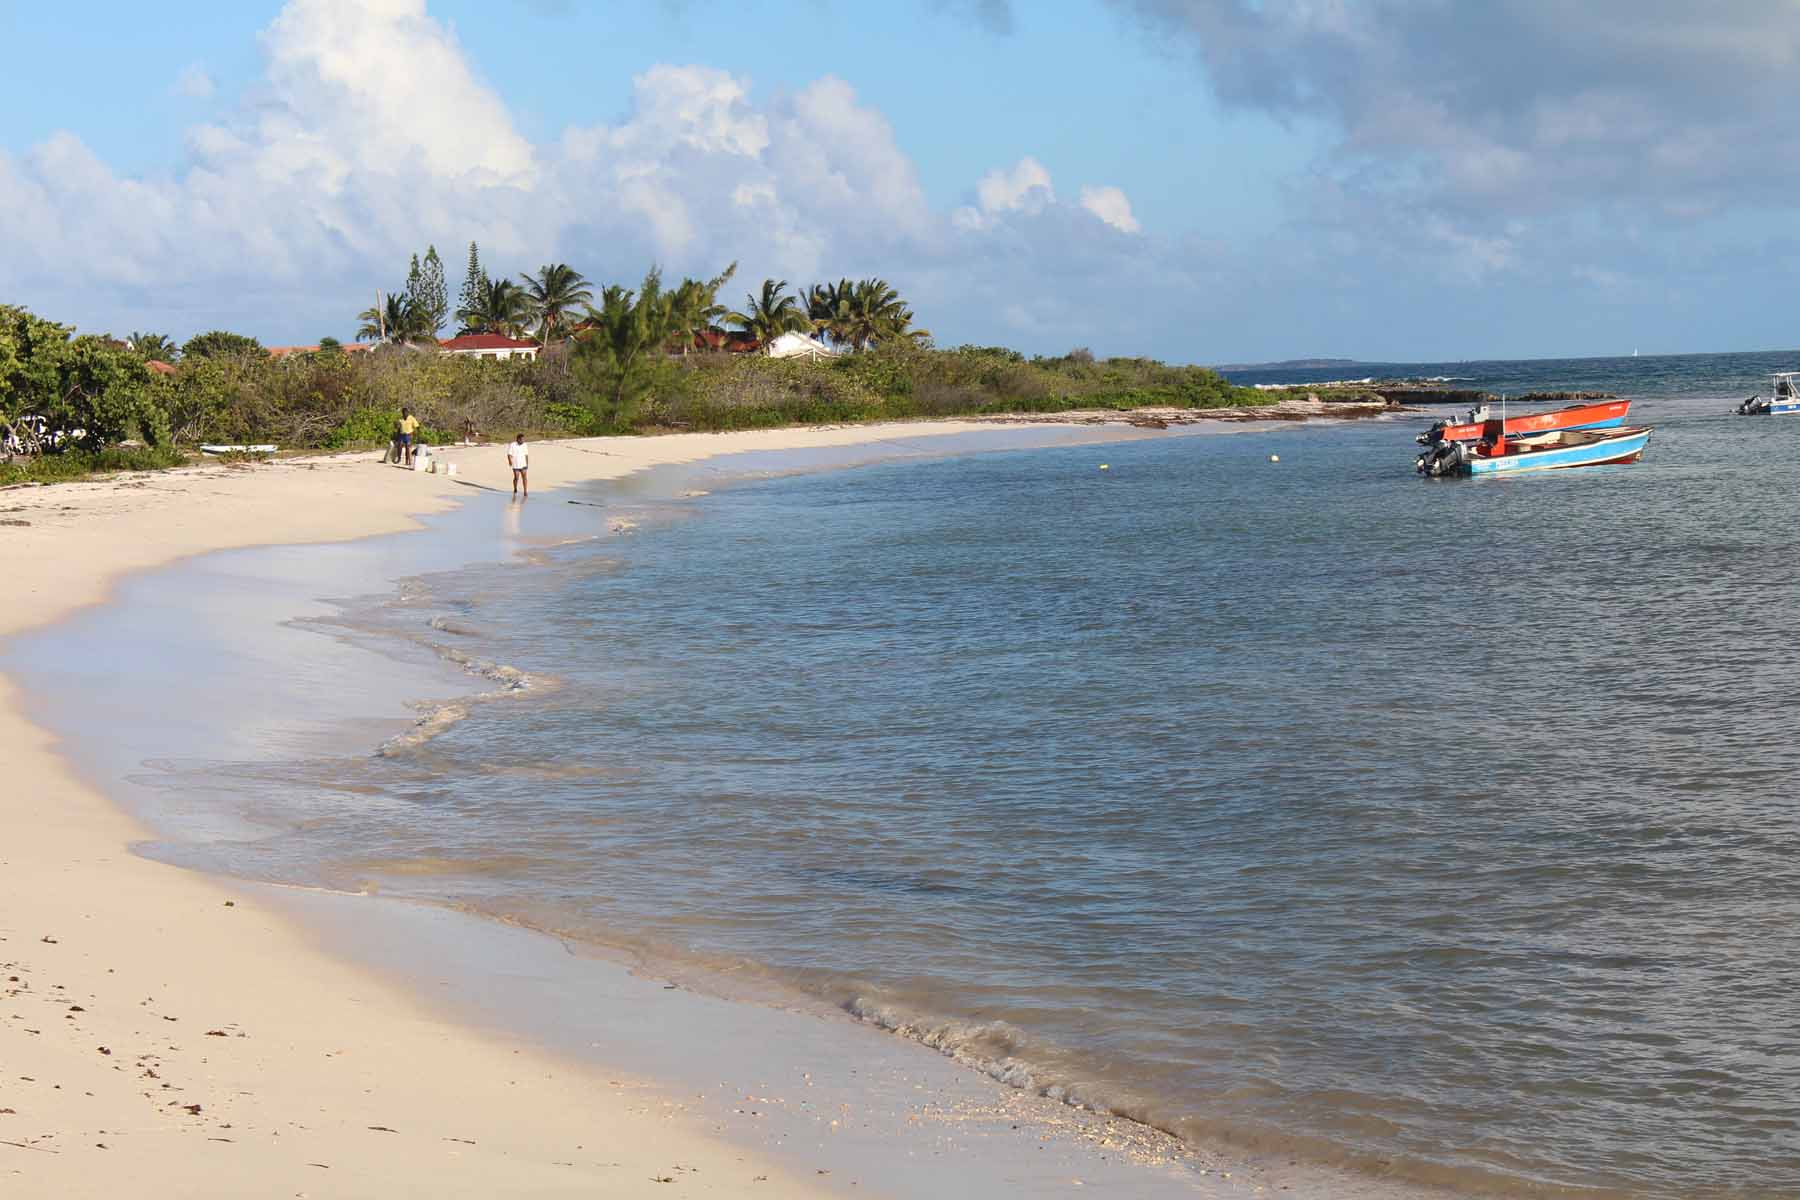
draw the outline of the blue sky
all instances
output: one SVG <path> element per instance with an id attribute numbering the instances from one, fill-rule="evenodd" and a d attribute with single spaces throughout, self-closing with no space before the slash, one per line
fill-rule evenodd
<path id="1" fill-rule="evenodd" d="M 1800 128 L 1771 79 L 1800 59 L 1800 6 L 1752 0 L 1596 0 L 1576 7 L 1549 0 L 922 0 L 871 7 L 826 1 L 746 6 L 690 0 L 622 5 L 566 0 L 298 0 L 230 5 L 88 6 L 77 23 L 60 10 L 0 0 L 14 55 L 1 81 L 0 298 L 91 329 L 190 332 L 220 324 L 279 343 L 348 336 L 376 288 L 399 286 L 408 254 L 434 241 L 457 275 L 468 240 L 480 241 L 491 269 L 515 272 L 565 260 L 596 279 L 636 279 L 651 262 L 696 275 L 739 260 L 740 280 L 882 274 L 898 284 L 943 345 L 971 341 L 1208 361 L 1318 355 L 1412 359 L 1769 348 L 1798 344 L 1780 280 L 1797 264 L 1791 174 Z"/>

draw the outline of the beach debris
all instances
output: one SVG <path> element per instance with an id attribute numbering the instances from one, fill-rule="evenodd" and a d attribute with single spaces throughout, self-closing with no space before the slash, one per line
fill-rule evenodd
<path id="1" fill-rule="evenodd" d="M 0 525 L 7 526 L 26 527 L 30 526 L 31 522 L 27 520 L 14 518 L 7 518 L 5 519 L 0 519 Z"/>
<path id="2" fill-rule="evenodd" d="M 230 1036 L 225 1030 L 210 1030 L 205 1032 L 205 1036 L 214 1037 L 226 1037 Z"/>
<path id="3" fill-rule="evenodd" d="M 389 1133 L 397 1133 L 398 1131 L 392 1128 L 381 1125 L 373 1125 L 366 1127 L 371 1131 L 375 1131 Z"/>
<path id="4" fill-rule="evenodd" d="M 224 907 L 235 907 L 235 901 L 229 899 L 224 901 Z"/>
<path id="5" fill-rule="evenodd" d="M 40 937 L 40 942 L 46 944 L 59 944 L 58 939 L 47 935 Z"/>
<path id="6" fill-rule="evenodd" d="M 198 1103 L 180 1105 L 184 1110 L 191 1115 L 200 1115 L 202 1111 L 202 1105 Z"/>
<path id="7" fill-rule="evenodd" d="M 101 1046 L 97 1048 L 100 1054 L 107 1056 L 110 1056 L 113 1052 L 109 1047 Z"/>

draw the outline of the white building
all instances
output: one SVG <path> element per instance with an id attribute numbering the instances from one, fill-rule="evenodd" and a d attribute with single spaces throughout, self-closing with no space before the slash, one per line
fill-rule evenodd
<path id="1" fill-rule="evenodd" d="M 492 333 L 476 333 L 463 335 L 439 342 L 440 350 L 451 355 L 504 360 L 514 358 L 537 359 L 541 348 L 537 342 L 527 339 L 515 339 Z"/>

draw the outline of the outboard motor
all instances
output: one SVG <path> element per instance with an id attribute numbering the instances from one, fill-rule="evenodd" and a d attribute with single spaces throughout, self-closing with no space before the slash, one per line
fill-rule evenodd
<path id="1" fill-rule="evenodd" d="M 1768 405 L 1756 395 L 1752 395 L 1742 402 L 1736 409 L 1737 415 L 1760 415 L 1767 411 Z"/>
<path id="2" fill-rule="evenodd" d="M 1441 441 L 1447 428 L 1447 422 L 1439 421 L 1425 432 L 1416 436 L 1416 442 L 1421 445 L 1428 446 L 1435 444 Z"/>
<path id="3" fill-rule="evenodd" d="M 1466 444 L 1461 442 L 1441 442 L 1417 457 L 1415 465 L 1418 473 L 1434 478 L 1461 473 L 1466 468 L 1470 460 L 1470 452 Z"/>

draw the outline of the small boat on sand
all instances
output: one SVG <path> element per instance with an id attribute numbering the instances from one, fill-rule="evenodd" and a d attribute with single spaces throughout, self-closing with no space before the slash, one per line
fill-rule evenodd
<path id="1" fill-rule="evenodd" d="M 1751 396 L 1736 408 L 1737 415 L 1776 415 L 1800 412 L 1800 372 L 1773 373 L 1771 381 L 1771 392 L 1769 397 Z"/>
<path id="2" fill-rule="evenodd" d="M 216 456 L 236 453 L 258 455 L 276 454 L 278 446 L 274 444 L 204 444 L 199 447 L 203 454 Z"/>
<path id="3" fill-rule="evenodd" d="M 1611 400 L 1595 403 L 1582 403 L 1551 411 L 1493 418 L 1487 405 L 1471 411 L 1465 422 L 1439 422 L 1416 439 L 1422 446 L 1448 441 L 1474 441 L 1485 438 L 1491 441 L 1503 436 L 1510 438 L 1553 431 L 1620 427 L 1624 424 L 1631 402 L 1627 400 Z"/>
<path id="4" fill-rule="evenodd" d="M 1448 441 L 1438 443 L 1416 459 L 1418 473 L 1430 476 L 1512 474 L 1526 471 L 1633 463 L 1640 460 L 1652 431 L 1650 427 L 1610 429 L 1558 430 L 1537 434 L 1476 442 Z"/>

